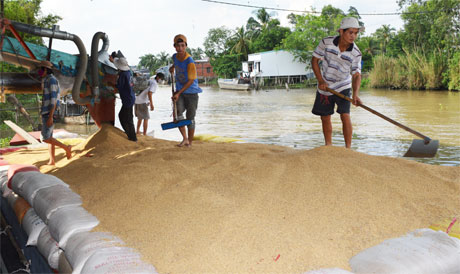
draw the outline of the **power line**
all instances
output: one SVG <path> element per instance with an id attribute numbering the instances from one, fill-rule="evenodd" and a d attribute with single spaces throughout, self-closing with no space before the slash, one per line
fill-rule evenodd
<path id="1" fill-rule="evenodd" d="M 314 14 L 321 14 L 321 12 L 315 11 L 295 10 L 289 9 L 277 8 L 258 6 L 246 4 L 233 3 L 229 2 L 210 0 L 201 0 L 205 2 L 210 2 L 212 3 L 230 5 L 244 7 L 254 8 L 261 9 L 282 11 L 295 12 Z M 416 14 L 435 13 L 445 11 L 450 11 L 454 9 L 448 9 L 446 10 L 427 11 L 413 12 L 403 12 L 381 13 L 361 13 L 358 15 L 363 16 L 380 16 L 393 15 L 412 14 Z"/>
<path id="2" fill-rule="evenodd" d="M 295 12 L 310 13 L 314 13 L 319 14 L 322 12 L 308 11 L 294 10 L 278 8 L 263 7 L 259 6 L 250 5 L 234 3 L 220 1 L 208 0 L 203 0 L 201 1 L 207 2 L 230 5 L 245 7 L 256 8 L 258 9 L 263 8 L 267 10 L 273 10 L 284 11 Z"/>

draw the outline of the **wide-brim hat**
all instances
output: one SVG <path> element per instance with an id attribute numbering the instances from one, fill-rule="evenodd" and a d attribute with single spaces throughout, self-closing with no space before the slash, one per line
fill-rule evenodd
<path id="1" fill-rule="evenodd" d="M 121 58 L 115 58 L 114 60 L 114 64 L 117 68 L 118 69 L 124 71 L 129 71 L 130 69 L 130 68 L 127 61 L 124 57 L 119 57 Z"/>
<path id="2" fill-rule="evenodd" d="M 49 61 L 45 60 L 42 60 L 40 63 L 40 67 L 43 67 L 51 69 L 53 68 L 53 64 Z"/>
<path id="3" fill-rule="evenodd" d="M 360 26 L 358 21 L 357 18 L 353 17 L 346 17 L 342 19 L 339 29 L 337 30 L 339 33 L 340 29 L 356 28 L 359 29 L 360 32 L 364 32 L 365 31 L 365 27 L 364 26 Z"/>

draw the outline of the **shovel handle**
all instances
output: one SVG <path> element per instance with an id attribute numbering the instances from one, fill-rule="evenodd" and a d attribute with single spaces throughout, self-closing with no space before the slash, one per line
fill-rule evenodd
<path id="1" fill-rule="evenodd" d="M 177 120 L 177 115 L 176 100 L 175 102 L 173 98 L 172 100 L 173 114 L 173 121 L 176 122 Z M 171 83 L 172 91 L 172 95 L 173 97 L 175 92 L 174 85 L 174 75 L 171 74 Z"/>
<path id="2" fill-rule="evenodd" d="M 429 143 L 432 139 L 422 134 L 421 133 L 410 128 L 390 118 L 363 104 L 358 104 L 358 106 L 363 108 L 372 113 L 401 128 L 423 139 L 424 139 L 425 143 Z M 339 97 L 353 103 L 352 99 L 328 87 L 326 87 L 326 91 L 330 92 Z"/>

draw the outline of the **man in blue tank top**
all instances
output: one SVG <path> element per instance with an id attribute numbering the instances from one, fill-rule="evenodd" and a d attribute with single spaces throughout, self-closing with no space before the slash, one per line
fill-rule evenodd
<path id="1" fill-rule="evenodd" d="M 172 75 L 175 71 L 176 83 L 176 90 L 171 99 L 176 103 L 177 113 L 177 120 L 184 120 L 183 112 L 186 111 L 186 119 L 191 120 L 192 124 L 188 125 L 188 131 L 187 133 L 184 126 L 178 128 L 183 138 L 182 142 L 177 146 L 181 147 L 185 146 L 190 147 L 194 138 L 195 128 L 195 117 L 199 98 L 198 93 L 201 93 L 202 91 L 198 84 L 195 62 L 190 55 L 186 52 L 187 44 L 187 40 L 185 36 L 181 34 L 179 34 L 174 37 L 174 46 L 177 53 L 173 55 L 173 64 L 169 70 Z"/>

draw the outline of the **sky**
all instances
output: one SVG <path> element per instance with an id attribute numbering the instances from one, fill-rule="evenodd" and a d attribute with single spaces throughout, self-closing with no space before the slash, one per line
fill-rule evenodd
<path id="1" fill-rule="evenodd" d="M 109 52 L 120 50 L 126 57 L 130 65 L 137 65 L 141 56 L 148 54 L 157 54 L 163 51 L 171 55 L 175 52 L 173 45 L 173 37 L 180 33 L 185 35 L 188 40 L 188 46 L 194 48 L 200 47 L 204 50 L 203 43 L 210 29 L 223 26 L 232 29 L 245 25 L 249 17 L 255 17 L 256 8 L 245 7 L 221 4 L 199 0 L 53 0 L 43 0 L 41 8 L 43 14 L 55 14 L 64 18 L 58 22 L 60 30 L 76 35 L 81 38 L 89 54 L 94 33 L 101 31 L 108 35 L 110 43 Z M 395 0 L 288 0 L 221 0 L 225 2 L 262 7 L 304 11 L 311 11 L 313 7 L 318 12 L 327 4 L 347 12 L 350 6 L 355 7 L 360 14 L 390 13 L 399 12 L 399 7 Z M 398 30 L 404 27 L 399 15 L 361 15 L 368 35 L 383 25 L 390 25 Z M 62 41 L 54 39 L 53 44 L 53 49 L 75 54 L 79 52 L 73 41 Z M 275 12 L 274 17 L 279 19 L 282 26 L 289 27 L 287 15 L 292 12 L 282 11 L 266 10 L 270 13 Z M 99 47 L 103 44 L 100 40 Z"/>

